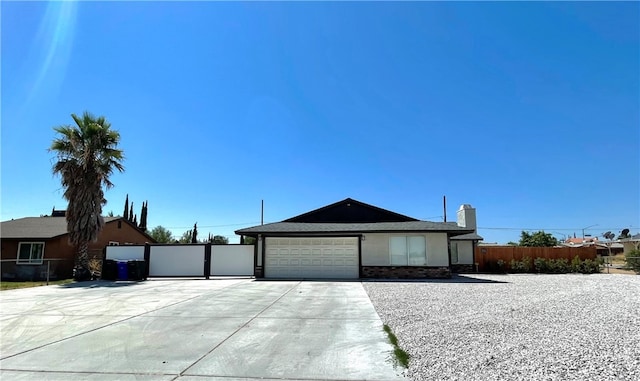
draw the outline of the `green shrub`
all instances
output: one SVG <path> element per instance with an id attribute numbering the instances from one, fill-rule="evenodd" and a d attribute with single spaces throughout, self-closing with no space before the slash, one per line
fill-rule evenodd
<path id="1" fill-rule="evenodd" d="M 531 272 L 532 268 L 532 263 L 531 258 L 527 257 L 523 257 L 520 261 L 513 259 L 510 262 L 510 266 L 512 274 L 513 273 L 527 273 Z"/>
<path id="2" fill-rule="evenodd" d="M 571 265 L 568 259 L 563 259 L 560 259 L 560 263 L 558 267 L 561 269 L 562 269 L 563 273 L 570 273 L 571 271 Z"/>
<path id="3" fill-rule="evenodd" d="M 556 274 L 563 274 L 567 273 L 571 271 L 571 267 L 569 264 L 568 260 L 563 258 L 559 258 L 561 259 L 550 259 L 549 262 L 549 266 L 551 270 L 550 272 Z"/>
<path id="4" fill-rule="evenodd" d="M 600 265 L 597 260 L 596 260 L 587 259 L 583 261 L 581 268 L 581 273 L 587 274 L 598 273 L 600 272 Z"/>
<path id="5" fill-rule="evenodd" d="M 577 255 L 570 261 L 564 258 L 554 259 L 547 259 L 538 257 L 532 260 L 531 258 L 525 257 L 520 260 L 512 259 L 509 263 L 510 273 L 529 273 L 531 272 L 553 274 L 580 273 L 588 274 L 595 273 L 599 273 L 601 264 L 598 260 L 592 260 L 588 259 L 583 261 Z M 493 270 L 503 272 L 505 269 L 505 262 L 501 260 L 491 263 Z M 640 258 L 638 258 L 636 264 L 640 270 Z M 637 256 L 640 257 L 640 250 Z"/>
<path id="6" fill-rule="evenodd" d="M 571 263 L 571 272 L 576 273 L 582 272 L 581 271 L 582 262 L 578 255 L 577 254 L 573 259 Z"/>
<path id="7" fill-rule="evenodd" d="M 527 257 L 523 257 L 522 261 L 522 265 L 524 272 L 530 272 L 532 268 L 532 262 L 531 258 Z"/>
<path id="8" fill-rule="evenodd" d="M 542 258 L 535 258 L 534 261 L 534 267 L 537 273 L 547 273 L 549 270 L 548 262 L 546 259 Z"/>
<path id="9" fill-rule="evenodd" d="M 626 266 L 631 269 L 640 274 L 640 250 L 636 249 L 632 250 L 625 254 L 625 258 Z"/>
<path id="10" fill-rule="evenodd" d="M 524 269 L 524 264 L 520 261 L 518 261 L 514 259 L 513 258 L 510 262 L 510 268 L 512 273 L 522 273 L 526 272 Z"/>

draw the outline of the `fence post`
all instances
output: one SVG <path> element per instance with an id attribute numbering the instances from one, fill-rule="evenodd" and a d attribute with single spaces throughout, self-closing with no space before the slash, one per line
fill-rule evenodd
<path id="1" fill-rule="evenodd" d="M 49 285 L 50 275 L 50 260 L 48 260 L 47 263 L 47 276 L 46 285 Z"/>
<path id="2" fill-rule="evenodd" d="M 144 252 L 145 270 L 144 279 L 146 280 L 150 275 L 150 251 L 151 251 L 149 243 L 145 243 L 144 248 Z"/>
<path id="3" fill-rule="evenodd" d="M 212 250 L 212 245 L 211 243 L 207 243 L 205 247 L 205 253 L 204 274 L 206 279 L 210 279 L 211 271 Z"/>

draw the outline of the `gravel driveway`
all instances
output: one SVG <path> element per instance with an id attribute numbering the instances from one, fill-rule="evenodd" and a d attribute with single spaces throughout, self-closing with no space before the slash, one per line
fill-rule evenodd
<path id="1" fill-rule="evenodd" d="M 490 275 L 460 276 L 450 280 L 415 282 L 362 282 L 383 322 L 390 326 L 399 339 L 399 346 L 412 355 L 406 375 L 413 380 L 640 380 L 640 276 L 599 274 L 591 275 Z"/>

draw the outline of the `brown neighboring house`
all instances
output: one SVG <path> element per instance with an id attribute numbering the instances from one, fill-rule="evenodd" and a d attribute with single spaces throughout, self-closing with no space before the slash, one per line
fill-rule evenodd
<path id="1" fill-rule="evenodd" d="M 62 216 L 29 217 L 1 222 L 0 233 L 1 249 L 0 253 L 1 265 L 1 280 L 37 280 L 46 278 L 48 268 L 52 279 L 64 279 L 71 278 L 76 250 L 68 241 L 66 217 Z M 102 250 L 109 245 L 117 245 L 155 243 L 154 239 L 138 228 L 131 222 L 122 217 L 105 217 L 105 225 L 96 242 L 91 242 L 89 246 L 89 252 L 91 256 L 102 259 Z"/>

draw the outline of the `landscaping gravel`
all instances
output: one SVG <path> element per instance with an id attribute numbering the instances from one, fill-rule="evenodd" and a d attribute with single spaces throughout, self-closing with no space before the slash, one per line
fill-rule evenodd
<path id="1" fill-rule="evenodd" d="M 519 274 L 515 275 L 488 275 L 458 276 L 448 280 L 406 282 L 400 281 L 370 281 L 363 284 L 383 322 L 389 325 L 398 338 L 399 346 L 410 354 L 409 368 L 403 373 L 412 380 L 640 380 L 640 276 L 596 274 L 590 275 L 545 275 Z"/>

